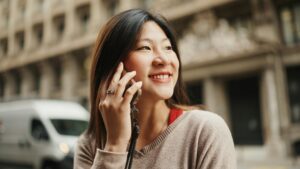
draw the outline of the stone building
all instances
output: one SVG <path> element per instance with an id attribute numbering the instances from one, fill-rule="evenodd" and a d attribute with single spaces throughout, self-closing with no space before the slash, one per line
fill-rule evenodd
<path id="1" fill-rule="evenodd" d="M 161 13 L 170 20 L 177 34 L 183 62 L 183 76 L 186 83 L 188 92 L 194 104 L 204 104 L 206 108 L 221 115 L 227 122 L 232 132 L 236 146 L 240 168 L 249 169 L 263 167 L 268 168 L 284 168 L 299 167 L 300 143 L 300 2 L 295 0 L 126 0 L 0 0 L 0 101 L 6 101 L 18 99 L 43 98 L 72 100 L 87 105 L 88 97 L 88 74 L 90 53 L 100 27 L 112 15 L 123 10 L 136 7 L 150 9 Z"/>

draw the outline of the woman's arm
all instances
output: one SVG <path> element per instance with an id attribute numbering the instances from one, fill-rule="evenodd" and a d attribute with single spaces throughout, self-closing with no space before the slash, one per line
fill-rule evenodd
<path id="1" fill-rule="evenodd" d="M 126 159 L 127 155 L 127 153 L 120 153 L 110 152 L 98 149 L 94 152 L 93 153 L 94 147 L 91 143 L 92 143 L 92 140 L 87 139 L 89 138 L 84 138 L 84 135 L 79 138 L 75 152 L 74 163 L 74 169 L 123 169 L 125 166 Z"/>

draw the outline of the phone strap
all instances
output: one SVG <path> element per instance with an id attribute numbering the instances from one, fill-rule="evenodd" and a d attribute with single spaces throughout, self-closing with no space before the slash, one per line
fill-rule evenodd
<path id="1" fill-rule="evenodd" d="M 126 169 L 131 169 L 132 161 L 134 152 L 137 139 L 139 135 L 140 130 L 139 127 L 138 122 L 136 118 L 136 114 L 138 113 L 138 109 L 136 107 L 134 103 L 131 107 L 131 113 L 132 129 L 131 138 L 129 147 L 128 152 L 125 168 Z"/>

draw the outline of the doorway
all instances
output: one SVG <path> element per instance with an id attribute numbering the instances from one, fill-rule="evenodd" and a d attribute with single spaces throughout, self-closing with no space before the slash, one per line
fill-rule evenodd
<path id="1" fill-rule="evenodd" d="M 260 79 L 258 75 L 254 75 L 256 76 L 244 77 L 230 80 L 226 82 L 226 90 L 228 93 L 228 103 L 229 109 L 232 125 L 232 132 L 235 144 L 238 145 L 262 145 L 263 143 L 262 123 L 261 112 L 259 82 Z"/>

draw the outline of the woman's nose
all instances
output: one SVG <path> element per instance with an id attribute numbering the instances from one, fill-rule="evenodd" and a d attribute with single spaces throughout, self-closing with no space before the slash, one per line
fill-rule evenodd
<path id="1" fill-rule="evenodd" d="M 166 53 L 161 50 L 157 51 L 153 54 L 155 55 L 154 57 L 153 64 L 157 66 L 163 65 L 167 65 L 170 64 L 170 58 L 167 53 Z"/>

